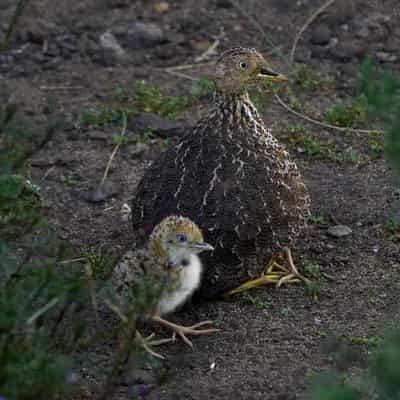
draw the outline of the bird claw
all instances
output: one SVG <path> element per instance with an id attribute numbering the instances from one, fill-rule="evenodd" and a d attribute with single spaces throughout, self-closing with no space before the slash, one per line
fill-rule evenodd
<path id="1" fill-rule="evenodd" d="M 139 331 L 136 331 L 136 339 L 145 351 L 156 358 L 164 359 L 166 358 L 162 355 L 156 352 L 152 349 L 153 346 L 157 346 L 162 344 L 171 342 L 171 339 L 151 340 L 155 335 L 155 333 L 150 334 L 148 337 L 144 338 L 143 337 Z"/>
<path id="2" fill-rule="evenodd" d="M 193 349 L 193 345 L 189 338 L 185 335 L 199 336 L 214 333 L 220 330 L 215 328 L 205 329 L 196 329 L 205 325 L 212 325 L 214 321 L 203 321 L 188 327 L 177 325 L 174 331 L 172 338 L 173 341 L 176 341 L 176 335 L 179 335 L 182 340 Z"/>
<path id="3" fill-rule="evenodd" d="M 209 334 L 219 331 L 219 330 L 214 328 L 206 329 L 197 329 L 205 325 L 212 325 L 213 321 L 208 320 L 204 321 L 198 323 L 187 327 L 173 323 L 162 318 L 158 316 L 154 316 L 153 321 L 157 322 L 172 330 L 174 335 L 169 340 L 173 342 L 176 341 L 177 334 L 187 345 L 193 348 L 192 342 L 188 339 L 187 335 L 197 336 Z"/>

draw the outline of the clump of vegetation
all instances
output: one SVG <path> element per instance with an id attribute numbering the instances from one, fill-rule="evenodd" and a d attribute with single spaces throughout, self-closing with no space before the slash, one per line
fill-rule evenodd
<path id="1" fill-rule="evenodd" d="M 45 202 L 41 195 L 40 188 L 25 177 L 25 159 L 29 154 L 25 149 L 25 127 L 32 127 L 32 132 L 36 132 L 35 124 L 19 113 L 15 106 L 7 105 L 0 106 L 0 156 L 0 357 L 0 396 L 8 400 L 57 399 L 71 388 L 70 377 L 79 368 L 75 363 L 77 353 L 100 338 L 85 326 L 87 318 L 83 318 L 82 313 L 90 313 L 94 310 L 96 316 L 98 303 L 109 304 L 111 290 L 106 290 L 111 284 L 110 278 L 115 260 L 103 252 L 91 249 L 84 251 L 85 266 L 72 260 L 64 260 L 72 251 L 68 244 L 58 239 L 57 233 L 44 216 Z M 135 346 L 136 317 L 157 300 L 157 294 L 150 290 L 148 283 L 142 282 L 135 287 L 135 299 L 139 299 L 126 313 L 118 312 L 123 317 L 115 330 L 109 333 L 120 337 L 120 346 L 116 346 L 114 359 L 110 368 L 112 372 L 103 389 L 104 393 L 108 395 L 114 391 L 114 380 L 129 356 L 141 346 Z M 24 150 L 15 156 L 15 148 Z M 73 184 L 72 178 L 68 177 L 66 184 Z"/>
<path id="2" fill-rule="evenodd" d="M 321 214 L 311 214 L 308 219 L 309 223 L 316 225 L 324 226 L 328 225 L 328 222 L 325 216 Z"/>
<path id="3" fill-rule="evenodd" d="M 389 239 L 393 241 L 400 241 L 400 218 L 395 216 L 391 216 L 386 222 L 384 226 L 385 229 L 389 236 Z"/>
<path id="4" fill-rule="evenodd" d="M 262 310 L 268 309 L 272 307 L 272 302 L 268 300 L 253 296 L 248 293 L 245 293 L 242 297 L 243 300 L 248 304 L 254 305 L 256 309 L 261 311 Z"/>
<path id="5" fill-rule="evenodd" d="M 377 132 L 371 132 L 369 136 L 369 150 L 370 154 L 373 159 L 377 159 L 381 157 L 383 153 L 384 149 L 384 144 L 383 139 L 381 134 Z"/>
<path id="6" fill-rule="evenodd" d="M 86 126 L 91 126 L 97 128 L 103 127 L 111 125 L 118 125 L 122 124 L 124 111 L 128 115 L 133 114 L 128 109 L 118 108 L 115 109 L 110 107 L 104 106 L 99 107 L 92 107 L 81 110 L 80 119 L 81 123 Z"/>
<path id="7" fill-rule="evenodd" d="M 340 104 L 336 104 L 327 110 L 326 115 L 326 119 L 328 123 L 338 126 L 351 128 L 365 124 L 367 120 L 367 101 L 365 96 L 361 95 L 353 102 L 349 105 Z"/>
<path id="8" fill-rule="evenodd" d="M 312 91 L 324 89 L 329 89 L 334 87 L 336 81 L 332 77 L 324 75 L 319 72 L 314 70 L 305 64 L 296 64 L 294 68 L 293 75 L 293 81 L 303 89 Z"/>
<path id="9" fill-rule="evenodd" d="M 395 400 L 399 398 L 400 394 L 400 365 L 398 362 L 400 355 L 400 331 L 393 331 L 387 335 L 383 342 L 378 338 L 373 337 L 372 344 L 377 347 L 369 358 L 367 373 L 360 379 L 356 381 L 344 374 L 334 373 L 333 372 L 321 374 L 314 378 L 311 395 L 312 400 L 359 400 L 367 398 L 373 398 L 379 400 Z M 368 346 L 372 341 L 368 341 Z"/>
<path id="10" fill-rule="evenodd" d="M 400 78 L 392 72 L 388 71 L 383 72 L 378 69 L 371 58 L 367 58 L 362 65 L 360 73 L 360 88 L 367 101 L 368 112 L 371 118 L 376 119 L 384 123 L 385 129 L 385 140 L 384 147 L 386 155 L 393 166 L 400 172 Z"/>
<path id="11" fill-rule="evenodd" d="M 335 151 L 331 149 L 328 149 L 327 153 L 327 157 L 333 161 L 334 161 L 340 164 L 360 164 L 363 160 L 363 158 L 359 151 L 350 147 L 342 151 Z"/>
<path id="12" fill-rule="evenodd" d="M 180 116 L 184 109 L 195 103 L 200 99 L 210 95 L 214 90 L 214 83 L 206 78 L 202 78 L 193 83 L 189 96 L 173 96 L 165 95 L 157 86 L 149 84 L 143 80 L 134 82 L 133 88 L 118 85 L 113 92 L 113 97 L 119 103 L 107 106 L 92 107 L 82 110 L 80 117 L 80 122 L 84 125 L 99 128 L 103 127 L 121 125 L 124 113 L 128 120 L 142 113 L 153 113 L 165 118 L 173 120 Z"/>
<path id="13" fill-rule="evenodd" d="M 314 302 L 319 302 L 321 291 L 326 282 L 325 277 L 321 269 L 320 265 L 313 263 L 308 262 L 304 266 L 304 275 L 310 280 L 305 283 L 305 288 L 306 294 L 310 296 Z"/>
<path id="14" fill-rule="evenodd" d="M 303 142 L 302 144 L 304 148 L 304 150 L 307 156 L 311 157 L 315 157 L 321 155 L 322 149 L 321 151 L 321 146 L 313 137 L 309 135 L 305 135 L 303 138 Z"/>
<path id="15" fill-rule="evenodd" d="M 46 132 L 41 131 L 30 121 L 20 115 L 18 115 L 16 105 L 9 103 L 11 104 L 6 104 L 0 105 L 0 172 L 9 172 L 14 167 L 21 166 L 27 155 L 32 151 L 33 147 L 45 139 Z"/>

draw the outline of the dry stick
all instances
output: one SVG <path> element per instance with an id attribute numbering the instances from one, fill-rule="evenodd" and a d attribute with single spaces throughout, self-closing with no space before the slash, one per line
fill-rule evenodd
<path id="1" fill-rule="evenodd" d="M 111 166 L 111 164 L 121 144 L 122 143 L 117 143 L 111 154 L 111 155 L 107 164 L 101 181 L 99 185 L 100 188 L 104 183 L 108 175 L 109 170 Z M 125 112 L 122 112 L 123 122 L 123 127 L 121 133 L 121 138 L 125 135 L 127 127 L 127 117 Z"/>
<path id="2" fill-rule="evenodd" d="M 190 76 L 190 75 L 185 74 L 174 70 L 166 69 L 164 70 L 164 71 L 171 75 L 186 79 L 194 81 L 196 81 L 199 79 Z"/>
<path id="3" fill-rule="evenodd" d="M 91 267 L 89 263 L 90 262 L 86 262 L 85 267 L 85 271 L 89 290 L 93 308 L 95 313 L 95 315 L 96 325 L 98 329 L 100 325 L 100 320 L 98 312 L 98 304 L 96 294 L 95 285 L 92 268 Z"/>
<path id="4" fill-rule="evenodd" d="M 217 38 L 211 46 L 205 50 L 202 54 L 195 58 L 196 63 L 197 62 L 200 62 L 208 58 L 215 53 L 216 48 L 217 48 L 220 43 L 220 40 Z"/>
<path id="5" fill-rule="evenodd" d="M 5 35 L 4 39 L 2 43 L 0 43 L 0 52 L 8 50 L 9 45 L 11 37 L 12 34 L 16 27 L 19 20 L 22 15 L 24 10 L 28 4 L 30 0 L 19 0 L 17 4 L 13 15 L 12 16 Z"/>
<path id="6" fill-rule="evenodd" d="M 119 348 L 116 353 L 111 373 L 108 376 L 103 388 L 103 392 L 99 400 L 108 400 L 113 391 L 115 384 L 115 378 L 119 375 L 121 367 L 125 365 L 129 360 L 133 345 L 132 347 L 131 342 L 137 337 L 136 324 L 136 319 L 134 315 L 130 315 L 127 322 L 125 323 L 122 329 L 120 341 Z"/>
<path id="7" fill-rule="evenodd" d="M 306 21 L 297 34 L 293 43 L 290 55 L 290 65 L 292 65 L 294 60 L 294 56 L 297 46 L 298 43 L 301 37 L 310 24 L 324 11 L 336 1 L 337 0 L 329 0 L 320 7 L 313 13 L 311 15 Z"/>
<path id="8" fill-rule="evenodd" d="M 82 86 L 40 86 L 40 90 L 47 91 L 62 91 L 77 90 L 81 90 L 86 88 Z"/>
<path id="9" fill-rule="evenodd" d="M 281 106 L 291 113 L 311 123 L 325 128 L 332 129 L 340 131 L 352 132 L 357 133 L 364 133 L 369 134 L 373 132 L 379 133 L 383 133 L 383 130 L 373 129 L 362 129 L 343 127 L 332 125 L 316 120 L 304 114 L 298 112 L 293 109 L 282 100 L 280 96 L 276 93 L 274 93 L 275 98 Z"/>
<path id="10" fill-rule="evenodd" d="M 210 62 L 203 62 L 205 63 L 201 63 L 187 64 L 179 65 L 171 67 L 168 67 L 162 70 L 173 71 L 178 71 L 196 68 L 197 67 L 206 66 L 210 65 Z"/>
<path id="11" fill-rule="evenodd" d="M 268 37 L 267 33 L 255 17 L 243 9 L 239 2 L 234 0 L 230 0 L 230 2 L 233 6 L 235 8 L 247 19 L 252 23 L 255 28 L 256 29 L 260 32 L 263 37 L 269 44 L 273 49 L 279 49 L 279 46 L 275 45 L 275 43 L 270 39 Z M 287 61 L 279 51 L 279 54 L 282 60 L 287 64 Z"/>

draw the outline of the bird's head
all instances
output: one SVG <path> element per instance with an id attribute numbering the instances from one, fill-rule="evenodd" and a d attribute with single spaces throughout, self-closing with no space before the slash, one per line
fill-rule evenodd
<path id="1" fill-rule="evenodd" d="M 154 229 L 150 237 L 149 250 L 152 254 L 160 258 L 167 260 L 173 264 L 179 264 L 185 260 L 189 260 L 191 255 L 197 254 L 203 251 L 212 251 L 214 247 L 205 242 L 201 231 L 197 225 L 188 218 L 180 216 L 169 216 L 161 221 Z"/>
<path id="2" fill-rule="evenodd" d="M 226 51 L 221 54 L 216 63 L 214 78 L 217 89 L 227 94 L 240 94 L 250 85 L 254 85 L 261 81 L 283 82 L 288 80 L 285 76 L 274 71 L 262 55 L 253 48 L 236 47 Z"/>

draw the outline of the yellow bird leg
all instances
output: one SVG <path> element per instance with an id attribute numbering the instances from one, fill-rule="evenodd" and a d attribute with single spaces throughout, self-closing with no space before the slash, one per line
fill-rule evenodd
<path id="1" fill-rule="evenodd" d="M 299 273 L 295 265 L 294 264 L 290 249 L 286 247 L 283 250 L 287 262 L 287 266 L 282 265 L 277 262 L 275 258 L 272 258 L 271 260 L 262 272 L 259 277 L 248 281 L 236 288 L 226 293 L 225 296 L 230 296 L 266 284 L 274 284 L 278 287 L 285 283 L 294 283 L 302 281 L 309 282 L 309 280 Z"/>

